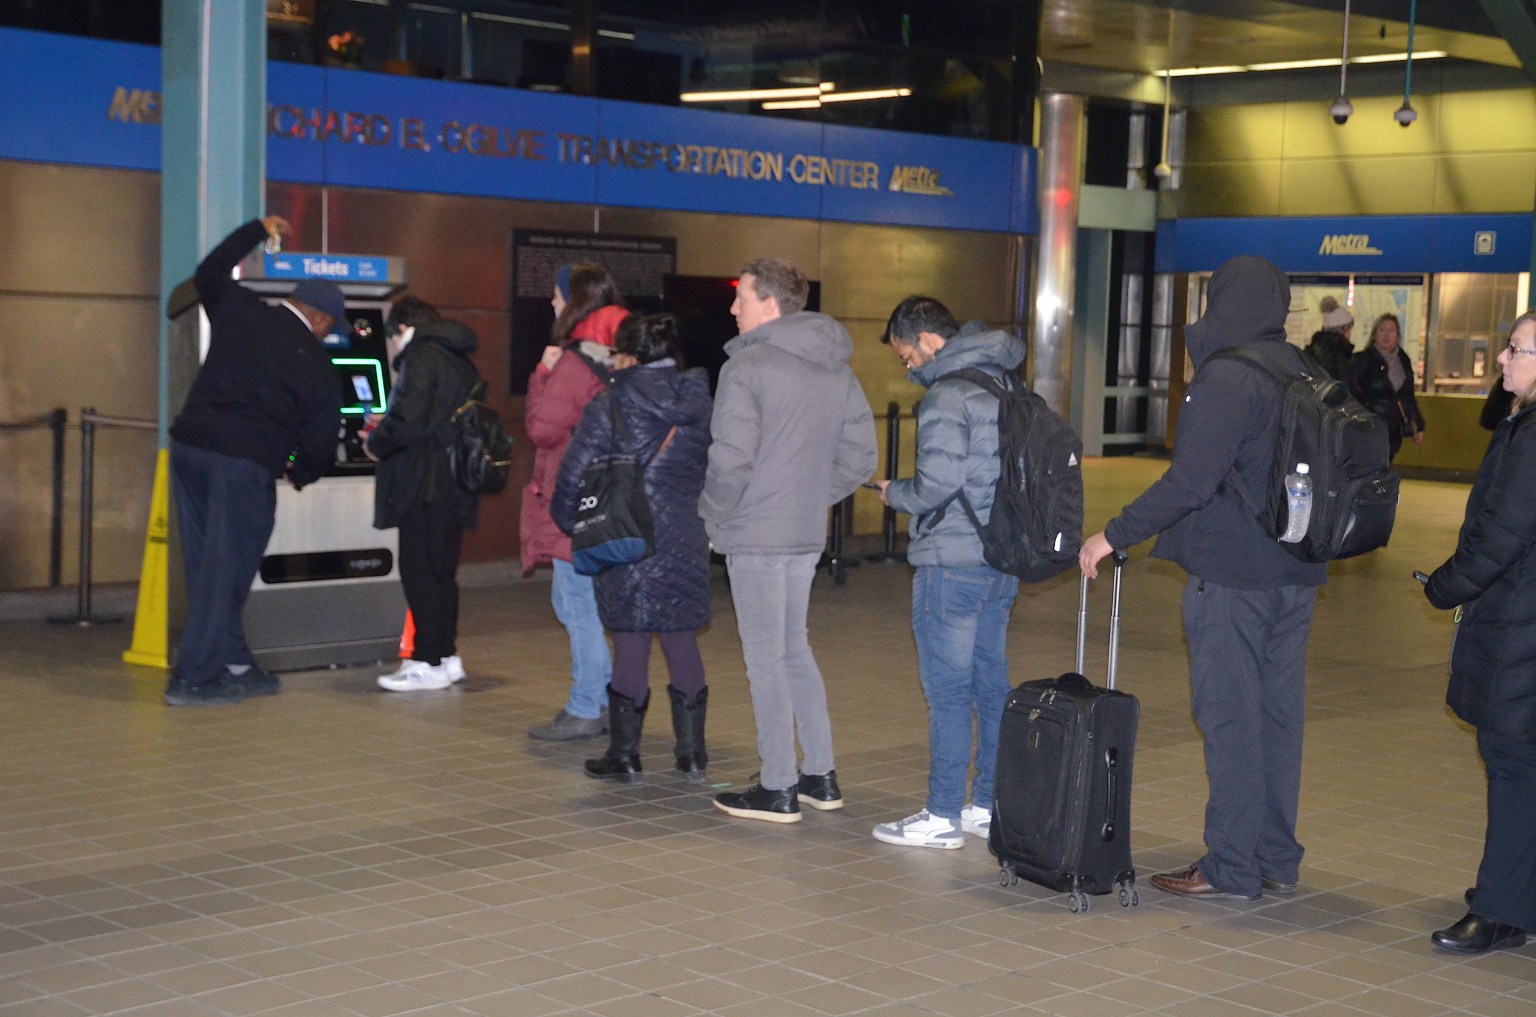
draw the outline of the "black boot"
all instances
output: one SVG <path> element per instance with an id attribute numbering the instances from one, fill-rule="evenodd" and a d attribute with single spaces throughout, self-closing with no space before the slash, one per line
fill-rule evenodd
<path id="1" fill-rule="evenodd" d="M 603 757 L 586 760 L 584 768 L 588 776 L 600 779 L 611 779 L 630 784 L 643 783 L 641 763 L 638 752 L 648 699 L 644 705 L 637 705 L 634 701 L 616 692 L 609 686 L 609 724 L 610 744 Z"/>
<path id="2" fill-rule="evenodd" d="M 683 774 L 688 783 L 700 784 L 706 781 L 705 769 L 708 761 L 704 737 L 708 688 L 701 689 L 692 705 L 686 704 L 684 694 L 669 684 L 667 690 L 671 703 L 672 720 L 676 741 L 675 749 L 676 769 Z"/>

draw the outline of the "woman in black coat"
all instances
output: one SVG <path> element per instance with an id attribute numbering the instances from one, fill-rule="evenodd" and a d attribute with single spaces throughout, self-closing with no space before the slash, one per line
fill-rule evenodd
<path id="1" fill-rule="evenodd" d="M 1394 314 L 1382 314 L 1372 327 L 1369 345 L 1351 360 L 1351 386 L 1358 401 L 1369 411 L 1385 419 L 1388 426 L 1391 457 L 1396 457 L 1406 433 L 1416 445 L 1423 442 L 1424 420 L 1416 401 L 1414 376 L 1411 362 L 1401 347 L 1401 325 Z"/>
<path id="2" fill-rule="evenodd" d="M 697 508 L 706 470 L 711 406 L 706 373 L 702 369 L 680 370 L 678 324 L 671 314 L 627 318 L 616 333 L 613 384 L 589 403 L 561 463 L 550 508 L 553 519 L 568 534 L 574 525 L 581 478 L 590 464 L 615 448 L 609 405 L 616 405 L 626 448 L 645 462 L 645 488 L 655 522 L 655 553 L 642 561 L 605 570 L 595 580 L 599 614 L 613 641 L 614 668 L 609 693 L 610 745 L 604 756 L 585 762 L 587 775 L 638 784 L 642 768 L 637 750 L 649 697 L 648 664 L 653 633 L 659 638 L 671 679 L 668 689 L 676 744 L 676 767 L 692 783 L 703 783 L 707 761 L 704 737 L 707 689 L 696 633 L 710 621 L 709 546 Z"/>
<path id="3" fill-rule="evenodd" d="M 1474 727 L 1488 780 L 1485 845 L 1475 888 L 1468 893 L 1469 913 L 1457 923 L 1432 935 L 1434 945 L 1461 953 L 1523 945 L 1527 930 L 1536 929 L 1536 314 L 1517 318 L 1507 349 L 1499 355 L 1505 387 L 1515 396 L 1515 412 L 1497 426 L 1473 485 L 1455 553 L 1430 576 L 1424 592 L 1436 608 L 1460 608 L 1460 622 L 1453 645 L 1447 701 L 1456 715 Z"/>

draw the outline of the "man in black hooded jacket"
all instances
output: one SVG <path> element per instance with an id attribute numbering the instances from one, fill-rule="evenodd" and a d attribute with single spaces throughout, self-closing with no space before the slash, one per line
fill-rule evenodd
<path id="1" fill-rule="evenodd" d="M 1152 877 L 1152 885 L 1174 894 L 1199 898 L 1259 899 L 1265 889 L 1282 893 L 1295 890 L 1303 849 L 1295 837 L 1301 767 L 1306 651 L 1313 606 L 1327 567 L 1294 558 L 1261 526 L 1242 493 L 1265 491 L 1276 443 L 1282 388 L 1263 370 L 1240 360 L 1210 355 L 1229 346 L 1283 343 L 1291 290 L 1287 278 L 1266 259 L 1242 255 L 1227 262 L 1211 277 L 1206 314 L 1184 331 L 1195 372 L 1181 409 L 1173 461 L 1165 475 L 1083 545 L 1079 563 L 1091 578 L 1104 557 L 1158 534 L 1153 556 L 1177 562 L 1189 575 L 1181 605 L 1191 660 L 1192 706 L 1203 736 L 1209 784 L 1204 836 L 1207 854 L 1184 870 Z M 1307 366 L 1305 355 L 1293 347 L 1277 352 Z"/>

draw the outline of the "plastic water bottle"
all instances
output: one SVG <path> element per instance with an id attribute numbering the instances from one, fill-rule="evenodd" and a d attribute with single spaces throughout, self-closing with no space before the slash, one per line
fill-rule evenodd
<path id="1" fill-rule="evenodd" d="M 1312 505 L 1312 484 L 1307 463 L 1298 463 L 1294 471 L 1286 476 L 1285 483 L 1287 498 L 1287 524 L 1285 532 L 1278 538 L 1280 542 L 1295 543 L 1301 541 L 1307 532 Z"/>

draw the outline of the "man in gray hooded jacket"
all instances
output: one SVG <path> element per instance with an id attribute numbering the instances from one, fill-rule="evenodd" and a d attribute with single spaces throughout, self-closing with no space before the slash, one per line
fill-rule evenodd
<path id="1" fill-rule="evenodd" d="M 910 516 L 908 562 L 914 565 L 912 623 L 918 653 L 919 675 L 929 712 L 930 765 L 928 795 L 924 810 L 904 819 L 875 826 L 873 837 L 890 844 L 950 849 L 963 847 L 966 832 L 985 838 L 989 833 L 999 726 L 1010 686 L 1006 653 L 1007 626 L 1020 581 L 987 565 L 979 533 L 957 501 L 962 493 L 981 521 L 990 517 L 1000 471 L 999 398 L 975 381 L 951 376 L 973 368 L 993 377 L 1005 377 L 1024 361 L 1024 346 L 1018 338 L 973 320 L 960 327 L 944 305 L 931 297 L 911 296 L 894 309 L 883 338 L 909 369 L 909 379 L 929 389 L 917 409 L 916 476 L 880 483 L 885 504 Z M 966 779 L 972 760 L 974 718 L 975 775 L 970 803 L 966 803 Z"/>
<path id="2" fill-rule="evenodd" d="M 1303 849 L 1294 837 L 1300 785 L 1307 641 L 1317 589 L 1326 579 L 1326 565 L 1298 561 L 1263 529 L 1243 494 L 1265 492 L 1275 450 L 1282 395 L 1280 386 L 1260 367 L 1212 354 L 1229 346 L 1284 343 L 1291 288 L 1285 275 L 1263 257 L 1239 256 L 1223 264 L 1210 279 L 1208 306 L 1201 320 L 1185 328 L 1185 342 L 1196 370 L 1180 412 L 1174 457 L 1165 475 L 1083 545 L 1079 564 L 1091 578 L 1103 557 L 1160 534 L 1152 556 L 1173 561 L 1189 573 L 1181 604 L 1191 663 L 1192 706 L 1203 737 L 1209 786 L 1204 835 L 1207 854 L 1185 869 L 1152 877 L 1153 886 L 1184 897 L 1258 899 L 1265 889 L 1282 894 L 1295 890 Z M 1291 347 L 1298 369 L 1316 368 L 1301 350 Z"/>
<path id="3" fill-rule="evenodd" d="M 729 359 L 720 373 L 711 424 L 712 443 L 699 510 L 712 546 L 726 557 L 754 711 L 761 767 L 759 783 L 745 791 L 717 795 L 715 807 L 733 816 L 785 823 L 800 821 L 800 802 L 821 810 L 841 809 L 823 681 L 807 639 L 810 582 L 826 541 L 828 508 L 856 490 L 878 465 L 871 407 L 849 366 L 853 343 L 841 324 L 826 315 L 804 311 L 810 283 L 795 265 L 780 258 L 763 258 L 743 268 L 731 309 L 741 333 L 724 346 Z M 796 734 L 804 757 L 803 773 L 796 763 Z"/>

